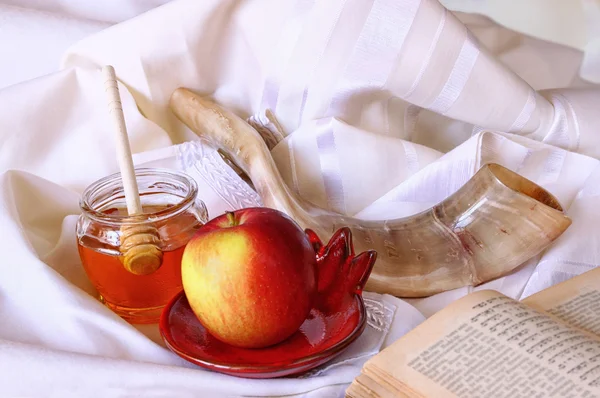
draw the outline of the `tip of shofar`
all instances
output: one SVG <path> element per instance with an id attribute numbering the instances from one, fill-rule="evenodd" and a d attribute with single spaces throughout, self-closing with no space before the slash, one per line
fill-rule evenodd
<path id="1" fill-rule="evenodd" d="M 172 111 L 180 118 L 185 115 L 183 113 L 186 108 L 193 106 L 196 113 L 204 109 L 218 107 L 216 103 L 207 96 L 202 96 L 184 87 L 180 87 L 175 89 L 171 95 L 169 101 L 169 105 Z"/>
<path id="2" fill-rule="evenodd" d="M 218 147 L 222 146 L 227 143 L 236 135 L 236 131 L 232 131 L 231 124 L 239 125 L 246 123 L 232 112 L 224 108 L 207 96 L 203 96 L 192 91 L 186 88 L 180 87 L 175 90 L 172 94 L 169 101 L 169 106 L 174 115 L 182 122 L 198 135 L 212 142 Z"/>
<path id="3" fill-rule="evenodd" d="M 179 103 L 183 100 L 188 100 L 193 98 L 197 96 L 198 95 L 192 92 L 192 91 L 188 89 L 183 87 L 178 87 L 180 88 L 175 89 L 171 95 L 169 102 L 170 104 L 171 105 Z"/>
<path id="4" fill-rule="evenodd" d="M 199 96 L 188 89 L 181 87 L 175 90 L 171 95 L 169 101 L 169 106 L 172 112 L 181 120 L 184 115 L 182 114 L 183 110 L 187 108 L 199 99 Z"/>

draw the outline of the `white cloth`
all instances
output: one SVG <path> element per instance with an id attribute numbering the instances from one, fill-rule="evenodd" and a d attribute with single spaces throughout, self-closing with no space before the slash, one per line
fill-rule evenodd
<path id="1" fill-rule="evenodd" d="M 171 91 L 181 85 L 203 92 L 246 117 L 271 108 L 287 134 L 271 152 L 286 182 L 304 197 L 320 205 L 364 218 L 379 219 L 410 215 L 441 200 L 462 186 L 484 162 L 499 162 L 554 192 L 574 220 L 572 227 L 546 251 L 514 273 L 484 285 L 518 299 L 600 264 L 600 210 L 596 204 L 600 183 L 597 105 L 600 101 L 597 73 L 600 68 L 593 28 L 581 35 L 582 26 L 596 26 L 600 19 L 577 10 L 597 5 L 588 1 L 566 9 L 542 1 L 503 7 L 500 1 L 444 1 L 451 9 L 481 13 L 509 27 L 550 41 L 543 42 L 499 26 L 482 15 L 456 14 L 470 28 L 470 35 L 457 18 L 433 0 L 233 1 L 173 1 L 133 18 L 129 18 L 164 1 L 127 1 L 85 6 L 76 1 L 14 1 L 0 1 L 0 53 L 16 61 L 0 80 L 0 245 L 4 257 L 0 264 L 0 396 L 112 397 L 123 396 L 340 396 L 368 357 L 388 345 L 440 308 L 474 289 L 466 287 L 424 299 L 407 300 L 367 293 L 374 312 L 383 314 L 340 359 L 302 378 L 247 380 L 207 372 L 180 359 L 163 347 L 154 325 L 132 327 L 96 301 L 95 292 L 81 267 L 73 234 L 80 192 L 91 182 L 117 170 L 113 135 L 108 119 L 99 65 L 110 63 L 117 69 L 131 143 L 137 165 L 156 165 L 189 171 L 197 180 L 211 215 L 259 201 L 237 175 L 171 115 L 166 105 Z M 531 27 L 517 17 L 537 8 L 547 17 Z M 552 25 L 555 14 L 565 15 L 565 30 Z"/>

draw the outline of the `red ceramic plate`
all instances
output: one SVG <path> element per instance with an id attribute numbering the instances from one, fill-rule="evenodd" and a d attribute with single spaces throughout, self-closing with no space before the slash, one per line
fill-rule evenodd
<path id="1" fill-rule="evenodd" d="M 328 245 L 324 246 L 315 234 L 308 229 L 307 232 L 317 252 L 317 261 L 319 268 L 319 292 L 318 299 L 306 320 L 295 334 L 277 345 L 260 349 L 245 349 L 231 346 L 220 341 L 210 335 L 198 320 L 188 303 L 184 292 L 179 293 L 164 309 L 159 325 L 161 334 L 167 346 L 174 352 L 186 360 L 203 367 L 226 374 L 249 378 L 269 378 L 295 375 L 312 369 L 332 359 L 339 354 L 362 333 L 366 324 L 366 313 L 361 295 L 363 287 L 371 272 L 376 256 L 375 251 L 368 251 L 354 257 L 350 229 L 342 228 L 335 233 Z"/>

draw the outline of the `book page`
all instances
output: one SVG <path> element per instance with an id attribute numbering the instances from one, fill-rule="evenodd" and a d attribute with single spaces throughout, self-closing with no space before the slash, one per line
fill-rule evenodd
<path id="1" fill-rule="evenodd" d="M 566 281 L 544 290 L 525 299 L 522 302 L 537 309 L 545 311 L 559 318 L 564 322 L 572 326 L 580 328 L 596 335 L 600 336 L 600 268 L 596 268 Z"/>
<path id="2" fill-rule="evenodd" d="M 441 397 L 492 397 L 496 398 L 571 397 L 600 397 L 600 340 L 582 331 L 570 328 L 554 318 L 494 291 L 479 291 L 456 301 L 404 336 L 366 363 L 363 372 L 394 393 L 404 391 L 404 385 L 422 396 Z"/>

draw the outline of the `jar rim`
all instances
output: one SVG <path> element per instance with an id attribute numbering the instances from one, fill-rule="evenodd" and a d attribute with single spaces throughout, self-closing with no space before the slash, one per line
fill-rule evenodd
<path id="1" fill-rule="evenodd" d="M 185 196 L 175 204 L 160 210 L 148 212 L 138 215 L 121 215 L 117 213 L 108 213 L 95 209 L 92 203 L 94 198 L 101 194 L 115 185 L 119 188 L 123 189 L 121 174 L 120 172 L 114 173 L 97 180 L 84 189 L 79 202 L 81 210 L 89 217 L 96 221 L 111 224 L 137 224 L 150 222 L 157 222 L 176 215 L 185 211 L 195 202 L 198 191 L 198 187 L 196 181 L 185 173 L 165 168 L 135 168 L 136 179 L 143 177 L 154 177 L 163 181 L 168 181 L 180 183 L 187 188 L 187 192 Z"/>

